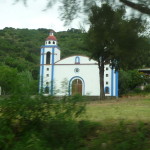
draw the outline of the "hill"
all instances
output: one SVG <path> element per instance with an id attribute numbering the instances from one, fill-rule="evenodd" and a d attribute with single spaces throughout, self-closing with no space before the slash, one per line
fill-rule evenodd
<path id="1" fill-rule="evenodd" d="M 28 70 L 33 73 L 32 74 L 35 80 L 36 79 L 38 78 L 39 71 L 40 53 L 40 46 L 44 44 L 45 38 L 48 36 L 50 29 L 45 29 L 43 28 L 35 30 L 36 29 L 21 29 L 9 28 L 7 27 L 2 30 L 0 30 L 0 65 L 7 65 L 13 68 L 17 68 L 19 72 L 23 71 Z M 80 32 L 82 31 L 78 29 L 69 29 L 71 30 L 54 33 L 57 38 L 58 42 L 58 46 L 59 46 L 61 50 L 62 58 L 72 55 L 79 54 L 87 55 L 87 54 L 84 50 L 84 33 Z"/>

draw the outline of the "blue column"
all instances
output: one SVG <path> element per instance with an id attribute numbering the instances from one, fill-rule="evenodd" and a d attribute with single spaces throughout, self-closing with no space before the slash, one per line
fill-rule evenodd
<path id="1" fill-rule="evenodd" d="M 42 60 L 42 68 L 41 81 L 41 89 L 44 90 L 43 88 L 44 88 L 43 82 L 44 78 L 44 54 L 45 50 L 46 49 L 42 48 L 42 56 L 41 54 Z"/>
<path id="2" fill-rule="evenodd" d="M 118 85 L 119 75 L 117 70 L 116 73 L 116 97 L 118 97 L 118 91 L 119 93 L 118 89 Z"/>
<path id="3" fill-rule="evenodd" d="M 52 63 L 51 76 L 51 95 L 55 94 L 54 93 L 54 65 L 55 59 L 54 61 L 55 56 L 54 58 L 55 49 L 56 48 L 52 47 Z"/>
<path id="4" fill-rule="evenodd" d="M 113 77 L 114 78 L 113 74 L 114 76 L 114 72 L 112 68 L 111 73 L 111 96 L 113 96 L 113 79 L 114 81 Z"/>

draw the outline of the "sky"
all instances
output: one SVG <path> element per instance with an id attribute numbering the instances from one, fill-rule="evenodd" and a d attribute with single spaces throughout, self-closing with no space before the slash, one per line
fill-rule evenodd
<path id="1" fill-rule="evenodd" d="M 15 4 L 12 2 L 16 0 L 0 0 L 0 29 L 2 29 L 6 27 L 21 28 L 35 29 L 42 28 L 52 29 L 57 32 L 60 31 L 65 31 L 70 28 L 79 28 L 80 24 L 79 23 L 80 20 L 76 20 L 72 25 L 66 27 L 65 28 L 64 23 L 59 17 L 59 11 L 58 13 L 59 8 L 58 5 L 56 5 L 52 8 L 49 9 L 45 11 L 42 11 L 46 8 L 46 4 L 47 0 L 28 0 L 27 5 L 26 7 L 22 2 L 19 2 Z"/>

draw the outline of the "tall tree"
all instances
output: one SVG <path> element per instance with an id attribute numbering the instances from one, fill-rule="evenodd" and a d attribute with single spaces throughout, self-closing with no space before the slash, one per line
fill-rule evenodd
<path id="1" fill-rule="evenodd" d="M 114 66 L 117 70 L 120 67 L 127 69 L 130 68 L 134 68 L 139 66 L 142 65 L 143 61 L 143 57 L 138 57 L 143 55 L 142 54 L 147 52 L 147 48 L 149 48 L 145 46 L 148 45 L 146 41 L 146 39 L 142 34 L 145 28 L 145 24 L 139 19 L 123 19 L 125 14 L 125 10 L 122 7 L 115 10 L 114 10 L 107 4 L 103 4 L 102 7 L 94 6 L 91 9 L 91 14 L 89 18 L 90 22 L 90 28 L 87 34 L 87 43 L 88 47 L 87 48 L 91 53 L 91 58 L 93 58 L 98 61 L 99 72 L 100 76 L 100 99 L 104 99 L 105 98 L 104 89 L 104 67 L 105 63 L 110 63 L 113 69 Z"/>

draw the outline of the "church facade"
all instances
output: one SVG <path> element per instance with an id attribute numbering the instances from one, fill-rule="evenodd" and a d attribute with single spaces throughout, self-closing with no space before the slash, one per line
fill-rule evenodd
<path id="1" fill-rule="evenodd" d="M 90 96 L 99 96 L 100 94 L 100 83 L 99 74 L 98 63 L 94 60 L 90 59 L 86 56 L 77 55 L 68 57 L 60 60 L 61 52 L 57 44 L 57 40 L 55 36 L 53 31 L 51 31 L 49 35 L 46 39 L 45 41 L 45 45 L 41 46 L 40 70 L 39 92 L 40 91 L 46 94 L 59 96 L 68 95 L 73 95 L 78 93 L 78 94 Z M 104 87 L 105 95 L 108 96 L 118 96 L 118 72 L 113 69 L 107 64 L 106 66 L 105 64 L 104 81 Z"/>

